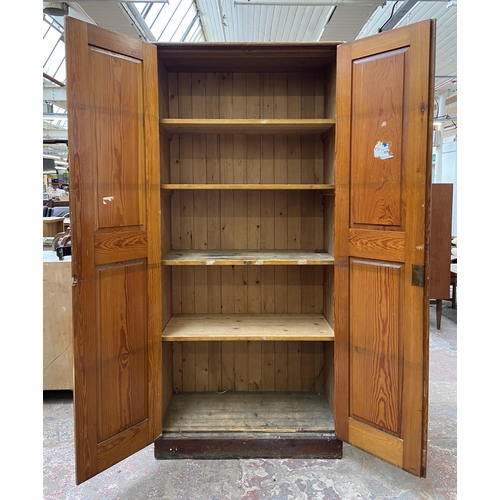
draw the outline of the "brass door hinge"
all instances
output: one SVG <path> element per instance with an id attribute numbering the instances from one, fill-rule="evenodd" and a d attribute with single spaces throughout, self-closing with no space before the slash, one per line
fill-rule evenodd
<path id="1" fill-rule="evenodd" d="M 412 286 L 424 287 L 425 274 L 424 269 L 425 271 L 425 266 L 423 265 L 417 265 L 413 264 L 412 267 Z"/>

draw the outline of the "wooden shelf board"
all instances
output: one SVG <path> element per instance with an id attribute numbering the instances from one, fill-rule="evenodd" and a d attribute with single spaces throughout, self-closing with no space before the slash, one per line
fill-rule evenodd
<path id="1" fill-rule="evenodd" d="M 198 250 L 171 250 L 162 260 L 163 265 L 333 265 L 334 261 L 333 256 L 325 252 L 310 250 Z"/>
<path id="2" fill-rule="evenodd" d="M 160 126 L 163 131 L 171 135 L 180 134 L 227 134 L 231 135 L 238 134 L 322 134 L 332 129 L 335 124 L 335 120 L 331 119 L 160 119 Z"/>
<path id="3" fill-rule="evenodd" d="M 334 431 L 334 420 L 324 395 L 316 392 L 195 392 L 174 394 L 163 420 L 163 433 L 204 433 L 225 432 L 264 433 L 277 432 L 281 433 L 318 432 L 330 433 Z"/>
<path id="4" fill-rule="evenodd" d="M 330 341 L 334 340 L 334 331 L 323 315 L 319 314 L 201 314 L 197 315 L 173 315 L 162 333 L 162 341 L 237 341 L 241 340 L 274 341 Z"/>
<path id="5" fill-rule="evenodd" d="M 169 190 L 238 190 L 323 190 L 330 191 L 334 190 L 334 185 L 330 184 L 162 184 L 160 189 Z"/>

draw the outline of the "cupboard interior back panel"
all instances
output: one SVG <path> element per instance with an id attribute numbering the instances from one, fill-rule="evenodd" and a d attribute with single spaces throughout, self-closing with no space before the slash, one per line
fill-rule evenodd
<path id="1" fill-rule="evenodd" d="M 265 73 L 210 72 L 206 73 L 176 72 L 169 72 L 167 77 L 168 93 L 168 116 L 163 118 L 237 119 L 268 118 L 280 119 L 303 118 L 323 118 L 325 114 L 325 79 L 323 71 L 301 73 L 297 72 Z"/>
<path id="2" fill-rule="evenodd" d="M 174 184 L 285 184 L 319 184 L 324 182 L 324 147 L 322 137 L 317 134 L 304 135 L 292 134 L 264 135 L 252 134 L 217 135 L 213 134 L 186 134 L 184 135 L 174 135 L 170 144 L 170 182 Z"/>
<path id="3" fill-rule="evenodd" d="M 234 250 L 266 249 L 273 250 L 286 249 L 328 250 L 324 240 L 323 199 L 320 193 L 313 191 L 266 191 L 254 190 L 250 191 L 230 190 L 177 190 L 171 197 L 171 244 L 173 250 L 215 250 L 219 249 Z"/>
<path id="4" fill-rule="evenodd" d="M 199 341 L 195 342 L 172 342 L 172 379 L 174 392 L 237 391 L 324 391 L 323 342 L 289 341 L 276 342 L 272 341 L 224 341 L 220 342 Z"/>
<path id="5" fill-rule="evenodd" d="M 333 184 L 334 158 L 334 130 L 328 133 L 238 134 L 185 133 L 169 135 L 167 129 L 160 139 L 162 154 L 162 183 L 166 185 L 194 184 L 197 189 L 166 189 L 162 195 L 163 228 L 162 249 L 164 255 L 173 250 L 313 250 L 333 253 L 333 195 L 306 187 L 315 184 Z M 334 118 L 335 54 L 331 47 L 308 56 L 287 48 L 270 49 L 269 53 L 246 54 L 245 48 L 226 53 L 208 47 L 211 57 L 196 57 L 189 51 L 160 52 L 160 118 L 232 120 L 258 119 L 293 120 Z M 207 393 L 290 393 L 323 393 L 330 411 L 333 407 L 333 341 L 279 340 L 236 340 L 213 341 L 209 340 L 164 342 L 164 413 L 175 395 Z M 163 273 L 164 326 L 172 316 L 215 314 L 323 315 L 333 329 L 333 267 L 329 265 L 166 265 Z M 241 186 L 234 189 L 210 189 L 210 184 Z M 285 184 L 302 184 L 304 189 L 280 189 Z M 257 184 L 278 185 L 277 189 L 254 189 Z M 255 185 L 252 189 L 240 189 L 247 184 Z"/>

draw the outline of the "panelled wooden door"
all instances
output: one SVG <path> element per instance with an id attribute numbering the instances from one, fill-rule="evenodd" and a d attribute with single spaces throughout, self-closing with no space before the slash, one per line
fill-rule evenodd
<path id="1" fill-rule="evenodd" d="M 429 232 L 429 215 L 435 21 L 428 20 L 338 47 L 335 226 L 334 273 L 335 307 L 335 424 L 337 437 L 417 476 L 425 476 L 426 462 L 429 310 L 428 275 L 419 284 L 411 278 L 423 270 L 427 275 Z"/>
<path id="2" fill-rule="evenodd" d="M 71 197 L 74 347 L 74 393 L 76 480 L 79 484 L 151 443 L 161 434 L 161 297 L 159 154 L 157 68 L 156 47 L 71 18 L 66 18 L 67 92 L 69 128 L 69 166 L 72 176 Z"/>

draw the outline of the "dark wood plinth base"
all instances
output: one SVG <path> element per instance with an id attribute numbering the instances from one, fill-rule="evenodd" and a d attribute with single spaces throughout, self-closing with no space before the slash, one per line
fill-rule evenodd
<path id="1" fill-rule="evenodd" d="M 269 459 L 286 458 L 311 459 L 317 458 L 326 459 L 342 459 L 343 442 L 335 437 L 334 433 L 323 434 L 309 433 L 257 433 L 249 434 L 236 432 L 238 433 L 208 433 L 204 434 L 196 433 L 181 434 L 165 433 L 155 441 L 154 446 L 155 458 L 160 459 L 246 459 L 265 458 Z"/>
<path id="2" fill-rule="evenodd" d="M 164 418 L 162 435 L 155 442 L 155 457 L 159 459 L 179 459 L 183 458 L 204 459 L 298 458 L 342 458 L 342 441 L 336 438 L 333 418 L 324 395 L 319 393 L 305 392 L 242 392 L 206 393 L 186 393 L 174 394 Z"/>

